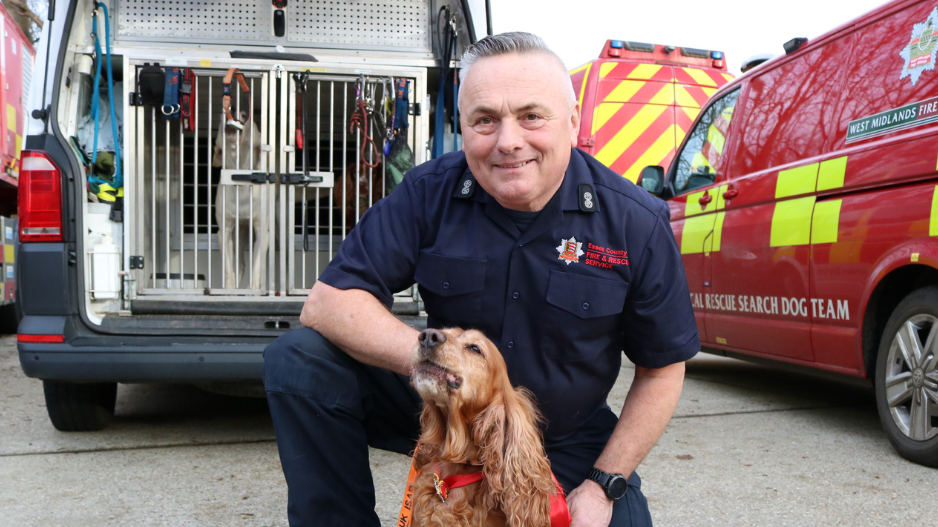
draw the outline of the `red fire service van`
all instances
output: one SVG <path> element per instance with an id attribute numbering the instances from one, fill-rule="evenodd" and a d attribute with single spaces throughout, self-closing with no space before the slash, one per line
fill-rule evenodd
<path id="1" fill-rule="evenodd" d="M 598 58 L 571 71 L 570 76 L 581 107 L 582 118 L 578 146 L 618 173 L 635 183 L 642 168 L 648 165 L 667 166 L 700 109 L 715 92 L 734 77 L 727 72 L 724 53 L 717 51 L 616 40 L 608 40 Z"/>
<path id="2" fill-rule="evenodd" d="M 873 380 L 881 421 L 892 444 L 902 456 L 925 465 L 938 466 L 938 173 L 938 69 L 938 3 L 902 0 L 889 3 L 814 40 L 794 39 L 785 44 L 786 55 L 765 63 L 723 87 L 701 111 L 667 171 L 653 166 L 642 171 L 642 186 L 669 202 L 672 227 L 683 257 L 704 350 L 744 358 L 764 359 Z"/>

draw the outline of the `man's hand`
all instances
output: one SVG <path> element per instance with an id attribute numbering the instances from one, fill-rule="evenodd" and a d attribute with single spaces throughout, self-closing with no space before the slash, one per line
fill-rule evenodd
<path id="1" fill-rule="evenodd" d="M 570 527 L 608 527 L 612 518 L 614 502 L 607 497 L 601 486 L 590 480 L 586 480 L 569 494 L 567 499 L 572 521 Z"/>
<path id="2" fill-rule="evenodd" d="M 417 343 L 418 331 L 400 321 L 377 300 L 371 293 L 358 289 L 340 290 L 317 280 L 306 300 L 300 318 L 302 324 L 315 330 L 358 361 L 387 369 L 403 375 L 409 375 L 413 357 L 413 350 Z"/>

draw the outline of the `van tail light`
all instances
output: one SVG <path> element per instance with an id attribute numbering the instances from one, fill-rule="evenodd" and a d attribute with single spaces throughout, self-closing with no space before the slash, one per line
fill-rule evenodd
<path id="1" fill-rule="evenodd" d="M 23 334 L 17 334 L 17 342 L 32 343 L 64 343 L 64 335 L 55 335 L 45 334 L 41 335 Z"/>
<path id="2" fill-rule="evenodd" d="M 62 242 L 62 207 L 61 172 L 45 152 L 24 150 L 22 154 L 18 194 L 19 231 L 21 243 L 36 242 Z"/>

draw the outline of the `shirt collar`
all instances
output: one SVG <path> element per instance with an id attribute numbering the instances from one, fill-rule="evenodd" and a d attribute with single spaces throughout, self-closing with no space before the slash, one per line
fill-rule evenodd
<path id="1" fill-rule="evenodd" d="M 592 174 L 581 152 L 574 147 L 571 151 L 570 160 L 561 186 L 558 190 L 562 210 L 580 210 L 584 212 L 596 212 L 600 210 L 596 187 L 593 182 Z M 491 199 L 485 190 L 480 187 L 468 166 L 458 180 L 451 197 L 462 199 L 471 199 L 478 202 L 486 203 Z"/>

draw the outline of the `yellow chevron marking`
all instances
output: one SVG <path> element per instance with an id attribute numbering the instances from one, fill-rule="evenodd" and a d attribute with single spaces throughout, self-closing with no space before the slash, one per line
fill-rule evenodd
<path id="1" fill-rule="evenodd" d="M 848 156 L 844 156 L 837 158 L 828 160 L 820 163 L 817 186 L 817 191 L 821 191 L 843 187 Z"/>
<path id="2" fill-rule="evenodd" d="M 929 227 L 929 236 L 938 236 L 938 186 L 936 186 L 933 195 L 930 218 Z"/>
<path id="3" fill-rule="evenodd" d="M 834 200 L 830 201 L 817 202 L 814 208 L 812 225 L 811 230 L 811 244 L 832 243 L 837 242 L 838 238 L 839 218 L 842 200 Z"/>
<path id="4" fill-rule="evenodd" d="M 803 194 L 810 193 L 815 191 L 819 165 L 817 162 L 813 164 L 780 171 L 778 175 L 775 196 L 777 198 L 783 198 Z"/>
<path id="5" fill-rule="evenodd" d="M 7 264 L 14 263 L 15 259 L 15 247 L 11 244 L 4 244 L 4 259 Z M 5 280 L 5 278 L 2 279 Z"/>
<path id="6" fill-rule="evenodd" d="M 603 78 L 607 76 L 609 72 L 610 72 L 616 67 L 617 63 L 615 62 L 603 62 L 600 67 L 600 78 Z"/>
<path id="7" fill-rule="evenodd" d="M 675 126 L 675 145 L 680 145 L 686 135 L 687 132 L 679 126 Z"/>
<path id="8" fill-rule="evenodd" d="M 682 106 L 681 108 L 688 117 L 693 121 L 698 116 L 701 111 L 699 107 L 688 107 Z"/>
<path id="9" fill-rule="evenodd" d="M 657 165 L 666 156 L 668 152 L 676 148 L 676 143 L 672 142 L 675 135 L 674 129 L 677 125 L 672 125 L 659 137 L 652 144 L 625 172 L 622 176 L 635 183 L 642 169 L 650 165 Z"/>
<path id="10" fill-rule="evenodd" d="M 698 84 L 702 86 L 707 86 L 716 87 L 717 85 L 715 81 L 708 75 L 703 71 L 698 69 L 692 68 L 683 68 L 684 71 Z"/>
<path id="11" fill-rule="evenodd" d="M 735 78 L 730 74 L 722 73 L 724 74 L 721 74 L 726 81 L 729 82 L 733 80 Z"/>
<path id="12" fill-rule="evenodd" d="M 649 102 L 649 104 L 656 104 L 673 105 L 675 100 L 674 89 L 674 84 L 670 83 L 663 83 L 663 86 Z"/>
<path id="13" fill-rule="evenodd" d="M 717 92 L 717 88 L 715 88 L 701 87 L 701 90 L 706 94 L 708 98 L 712 97 L 713 94 Z"/>
<path id="14" fill-rule="evenodd" d="M 776 203 L 771 224 L 770 247 L 779 247 L 797 245 L 805 245 L 810 242 L 812 213 L 815 201 L 815 196 L 805 197 Z"/>
<path id="15" fill-rule="evenodd" d="M 607 123 L 610 118 L 624 106 L 624 103 L 602 103 L 597 105 L 594 111 L 592 129 L 592 136 Z"/>
<path id="16" fill-rule="evenodd" d="M 17 111 L 15 106 L 8 103 L 7 106 L 7 126 L 9 130 L 16 132 L 16 127 L 17 121 L 16 119 L 17 115 Z"/>
<path id="17" fill-rule="evenodd" d="M 648 83 L 644 81 L 635 81 L 623 80 L 604 98 L 603 102 L 629 102 L 634 95 L 644 86 Z"/>
<path id="18" fill-rule="evenodd" d="M 699 108 L 699 104 L 697 102 L 687 91 L 683 84 L 675 84 L 675 97 L 677 105 L 688 108 Z"/>
<path id="19" fill-rule="evenodd" d="M 579 92 L 579 104 L 582 110 L 585 88 L 589 77 L 589 73 L 593 62 L 590 62 L 585 65 L 578 68 L 570 72 L 571 76 L 585 69 L 586 71 L 584 74 L 580 91 Z"/>
<path id="20" fill-rule="evenodd" d="M 629 79 L 638 79 L 649 80 L 657 74 L 663 66 L 651 64 L 639 64 L 636 68 L 631 71 L 628 76 Z"/>
<path id="21" fill-rule="evenodd" d="M 670 107 L 659 105 L 646 105 L 618 132 L 607 143 L 595 156 L 597 160 L 609 167 L 662 113 Z"/>
<path id="22" fill-rule="evenodd" d="M 680 250 L 681 254 L 696 254 L 704 252 L 705 245 L 713 227 L 715 215 L 707 215 L 705 216 L 686 218 L 681 238 L 681 246 Z"/>

